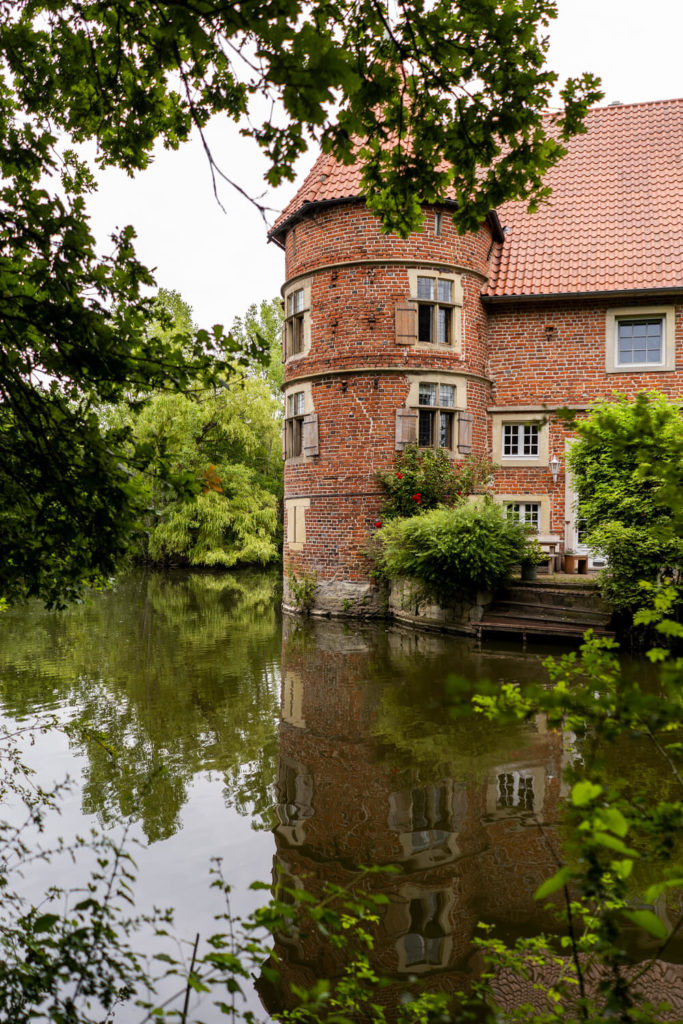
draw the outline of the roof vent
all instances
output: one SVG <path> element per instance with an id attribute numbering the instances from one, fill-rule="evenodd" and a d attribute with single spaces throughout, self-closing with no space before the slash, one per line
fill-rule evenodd
<path id="1" fill-rule="evenodd" d="M 623 105 L 622 101 L 616 100 L 606 104 L 610 107 L 614 107 Z"/>

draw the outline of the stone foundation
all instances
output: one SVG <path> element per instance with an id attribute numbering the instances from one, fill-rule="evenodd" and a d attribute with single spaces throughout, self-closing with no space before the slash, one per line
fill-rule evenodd
<path id="1" fill-rule="evenodd" d="M 385 618 L 419 627 L 463 634 L 475 634 L 477 624 L 493 600 L 492 592 L 480 592 L 462 596 L 460 600 L 445 606 L 435 603 L 423 595 L 418 585 L 408 580 L 399 580 L 391 583 L 388 589 L 374 584 L 348 581 L 324 581 L 316 583 L 312 605 L 308 612 L 313 616 L 356 619 Z M 283 607 L 286 612 L 302 612 L 292 592 L 290 581 L 285 577 L 284 584 Z"/>

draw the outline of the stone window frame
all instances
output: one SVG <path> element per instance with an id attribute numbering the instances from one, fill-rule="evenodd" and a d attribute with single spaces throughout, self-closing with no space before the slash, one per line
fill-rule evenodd
<path id="1" fill-rule="evenodd" d="M 454 896 L 451 886 L 439 887 L 421 886 L 414 884 L 402 885 L 398 894 L 399 898 L 392 906 L 392 923 L 399 936 L 396 941 L 396 947 L 399 972 L 419 974 L 447 966 L 451 959 L 453 944 L 452 928 L 450 922 L 454 907 Z M 432 920 L 440 934 L 434 937 L 436 941 L 432 947 L 438 942 L 439 955 L 438 959 L 428 957 L 421 961 L 412 959 L 410 955 L 409 939 L 422 933 L 411 931 L 413 903 L 428 904 L 433 901 L 435 905 Z M 425 948 L 429 941 L 424 934 Z"/>
<path id="2" fill-rule="evenodd" d="M 538 535 L 548 535 L 550 532 L 550 496 L 545 494 L 506 493 L 504 494 L 494 494 L 494 501 L 504 507 L 509 504 L 539 504 L 539 524 Z"/>
<path id="3" fill-rule="evenodd" d="M 535 815 L 542 818 L 545 805 L 546 789 L 546 773 L 542 765 L 534 764 L 526 764 L 513 763 L 498 765 L 492 770 L 487 783 L 486 802 L 487 817 L 490 819 L 512 817 L 523 815 Z M 507 774 L 532 780 L 532 787 L 534 802 L 534 811 L 521 808 L 518 803 L 511 806 L 499 806 L 499 776 Z"/>
<path id="4" fill-rule="evenodd" d="M 415 307 L 416 331 L 416 339 L 414 343 L 416 347 L 430 351 L 448 350 L 460 352 L 462 348 L 462 309 L 464 301 L 464 296 L 461 275 L 454 272 L 441 271 L 431 267 L 414 267 L 408 269 L 410 295 L 408 301 Z M 443 343 L 419 340 L 419 306 L 429 304 L 436 307 L 440 306 L 449 308 L 451 312 L 448 340 Z M 435 293 L 438 297 L 438 281 L 451 281 L 452 302 L 448 303 L 418 298 L 418 277 L 432 278 L 435 282 Z"/>
<path id="5" fill-rule="evenodd" d="M 287 520 L 286 525 L 286 534 L 287 546 L 290 551 L 302 551 L 306 541 L 306 513 L 310 506 L 310 498 L 285 499 L 284 503 Z"/>
<path id="6" fill-rule="evenodd" d="M 492 413 L 492 461 L 504 468 L 542 467 L 549 465 L 549 425 L 546 417 L 541 414 L 517 413 Z M 503 446 L 504 426 L 509 425 L 525 425 L 534 424 L 538 426 L 538 454 L 529 456 L 514 455 L 508 456 L 503 454 Z"/>
<path id="7" fill-rule="evenodd" d="M 655 306 L 619 307 L 606 309 L 606 329 L 605 340 L 606 362 L 606 373 L 673 372 L 676 368 L 675 319 L 675 307 L 671 305 L 659 305 Z M 662 319 L 662 338 L 663 350 L 661 363 L 619 363 L 618 358 L 618 329 L 621 322 L 639 320 L 644 319 Z"/>
<path id="8" fill-rule="evenodd" d="M 437 413 L 443 411 L 452 414 L 451 433 L 451 447 L 443 448 L 435 442 L 432 446 L 424 446 L 423 450 L 431 449 L 445 451 L 452 459 L 463 459 L 466 453 L 459 452 L 460 432 L 460 414 L 466 414 L 467 388 L 467 381 L 461 376 L 455 376 L 451 374 L 435 372 L 426 372 L 419 374 L 409 374 L 409 391 L 406 401 L 406 408 L 417 415 L 416 436 L 415 443 L 419 444 L 419 412 L 428 410 Z M 438 404 L 432 407 L 420 406 L 420 384 L 436 384 L 438 391 L 443 386 L 453 387 L 455 394 L 453 407 Z"/>
<path id="9" fill-rule="evenodd" d="M 318 441 L 318 419 L 314 409 L 311 382 L 293 382 L 285 387 L 284 395 L 285 411 L 285 417 L 283 425 L 283 459 L 288 465 L 307 461 L 319 454 Z M 298 394 L 303 394 L 303 410 L 290 415 L 290 398 Z M 293 447 L 300 447 L 297 454 L 292 453 Z M 297 436 L 297 430 L 300 444 L 293 444 Z M 298 427 L 293 426 L 296 420 Z"/>
<path id="10" fill-rule="evenodd" d="M 284 363 L 303 358 L 309 354 L 311 345 L 311 278 L 295 280 L 283 289 L 284 314 L 282 351 Z M 297 292 L 302 292 L 302 299 L 301 308 L 290 311 L 291 300 Z"/>

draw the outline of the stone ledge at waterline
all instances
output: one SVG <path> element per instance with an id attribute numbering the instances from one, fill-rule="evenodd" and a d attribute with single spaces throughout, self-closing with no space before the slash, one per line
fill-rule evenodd
<path id="1" fill-rule="evenodd" d="M 444 606 L 424 597 L 418 584 L 410 579 L 392 581 L 387 588 L 364 582 L 338 581 L 325 581 L 316 583 L 313 604 L 309 613 L 314 616 L 357 618 L 387 618 L 425 628 L 464 634 L 475 634 L 477 625 L 493 600 L 492 592 L 476 592 Z M 294 613 L 300 611 L 293 597 L 289 581 L 284 579 L 283 609 Z"/>

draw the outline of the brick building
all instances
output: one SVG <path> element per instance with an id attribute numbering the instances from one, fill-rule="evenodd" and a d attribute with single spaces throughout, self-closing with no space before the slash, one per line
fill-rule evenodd
<path id="1" fill-rule="evenodd" d="M 445 448 L 456 461 L 471 453 L 488 453 L 499 466 L 494 483 L 495 497 L 515 514 L 574 550 L 581 544 L 564 457 L 570 437 L 552 413 L 566 405 L 581 410 L 612 394 L 656 389 L 677 398 L 683 389 L 680 353 L 683 342 L 683 192 L 679 184 L 683 154 L 683 100 L 594 108 L 587 117 L 587 133 L 570 141 L 568 155 L 547 176 L 552 199 L 533 216 L 518 202 L 492 212 L 476 234 L 457 235 L 446 204 L 427 207 L 424 228 L 404 240 L 381 234 L 379 223 L 359 198 L 359 168 L 342 166 L 322 155 L 270 234 L 286 253 L 285 314 L 285 567 L 317 573 L 317 607 L 334 612 L 372 613 L 376 600 L 366 553 L 381 502 L 375 471 L 389 467 L 406 443 Z"/>

